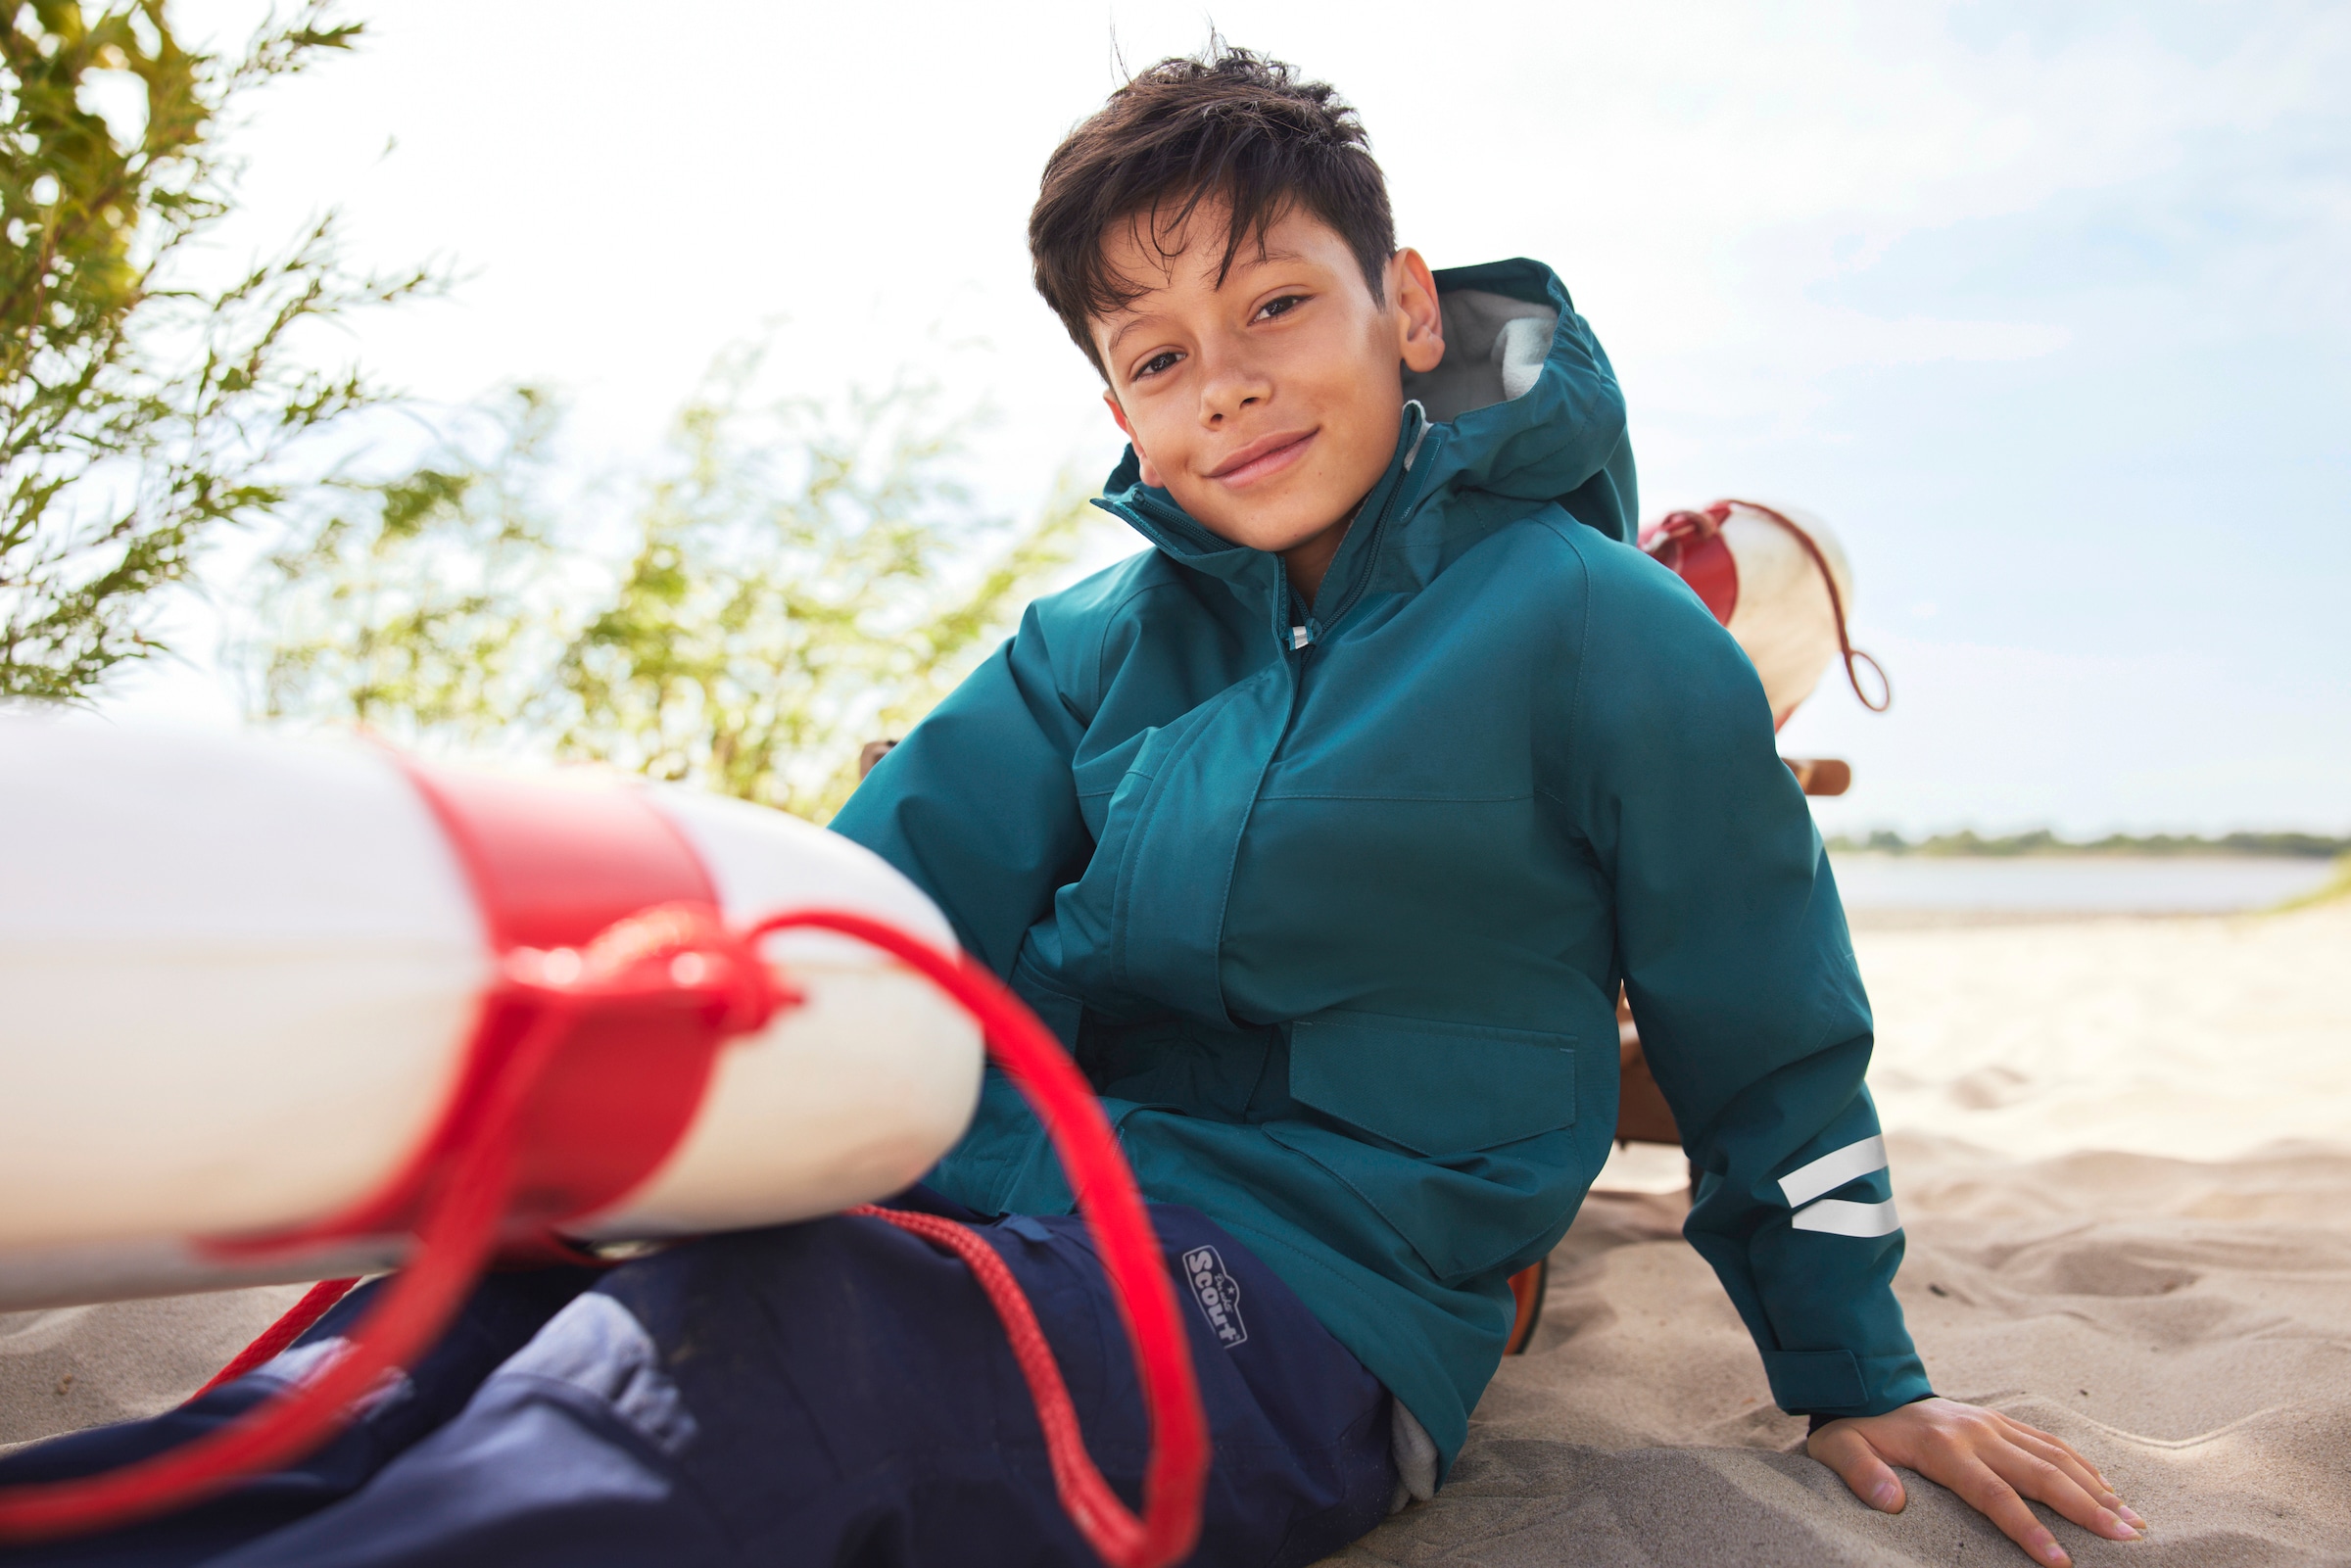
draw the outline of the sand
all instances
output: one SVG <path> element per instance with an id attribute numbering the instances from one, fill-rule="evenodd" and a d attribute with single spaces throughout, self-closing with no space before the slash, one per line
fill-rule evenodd
<path id="1" fill-rule="evenodd" d="M 158 1413 L 199 1388 L 304 1294 L 305 1286 L 295 1285 L 195 1296 L 0 1314 L 0 1452 L 39 1437 Z"/>
<path id="2" fill-rule="evenodd" d="M 2019 1160 L 2098 1147 L 2203 1161 L 2231 1158 L 2282 1139 L 2351 1142 L 2351 901 L 2288 915 L 2177 919 L 2107 919 L 2077 924 L 1858 931 L 1855 942 L 1881 1030 L 1869 1079 L 1887 1126 L 1956 1137 Z"/>
<path id="3" fill-rule="evenodd" d="M 2351 1564 L 2351 905 L 2286 916 L 1870 929 L 1856 936 L 1882 1033 L 1874 1073 L 1910 1247 L 1898 1289 L 1937 1387 L 2057 1432 L 2095 1460 L 2156 1528 L 2148 1541 L 2119 1545 L 2052 1521 L 2080 1564 Z M 1752 1349 L 1710 1272 L 1679 1238 L 1677 1156 L 1655 1150 L 1616 1163 L 1555 1257 L 1549 1309 L 1528 1354 L 1509 1360 L 1475 1414 L 1469 1446 L 1440 1497 L 1401 1515 L 1332 1562 L 1508 1568 L 1523 1565 L 2023 1564 L 2027 1559 L 1954 1497 L 1921 1482 L 1899 1517 L 1870 1512 L 1801 1452 L 1802 1423 L 1773 1409 Z M 161 1408 L 195 1387 L 298 1289 L 0 1317 L 0 1445 Z"/>

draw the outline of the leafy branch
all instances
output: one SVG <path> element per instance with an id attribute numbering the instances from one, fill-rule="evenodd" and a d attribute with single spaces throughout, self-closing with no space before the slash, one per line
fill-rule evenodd
<path id="1" fill-rule="evenodd" d="M 190 247 L 232 210 L 236 172 L 216 133 L 245 93 L 351 47 L 361 27 L 333 16 L 333 0 L 308 0 L 285 21 L 273 16 L 234 62 L 181 48 L 159 0 L 97 9 L 62 0 L 0 7 L 0 697 L 85 701 L 117 666 L 167 651 L 154 631 L 159 590 L 186 580 L 201 547 L 219 527 L 253 521 L 290 499 L 289 454 L 296 443 L 376 399 L 360 372 L 312 368 L 296 352 L 303 327 L 439 287 L 431 271 L 356 274 L 341 261 L 333 214 L 220 287 L 195 281 Z M 112 124 L 92 106 L 108 72 L 136 83 L 145 120 L 134 130 Z"/>

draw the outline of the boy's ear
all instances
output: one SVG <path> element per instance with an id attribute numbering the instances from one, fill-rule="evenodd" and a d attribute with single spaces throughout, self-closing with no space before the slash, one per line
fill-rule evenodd
<path id="1" fill-rule="evenodd" d="M 1146 486 L 1165 489 L 1162 477 L 1141 444 L 1116 397 L 1115 393 L 1106 389 L 1103 395 L 1104 401 L 1119 428 L 1134 448 L 1140 467 L 1140 477 Z"/>
<path id="2" fill-rule="evenodd" d="M 1417 251 L 1408 247 L 1398 250 L 1388 266 L 1388 289 L 1397 310 L 1400 357 L 1411 370 L 1421 373 L 1434 369 L 1445 356 L 1441 310 L 1431 269 Z"/>

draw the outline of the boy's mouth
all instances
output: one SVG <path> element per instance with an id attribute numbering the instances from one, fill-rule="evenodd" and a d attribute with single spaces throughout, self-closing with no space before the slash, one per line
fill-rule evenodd
<path id="1" fill-rule="evenodd" d="M 1319 430 L 1274 433 L 1247 444 L 1232 453 L 1205 476 L 1234 487 L 1244 487 L 1287 468 L 1304 455 Z"/>

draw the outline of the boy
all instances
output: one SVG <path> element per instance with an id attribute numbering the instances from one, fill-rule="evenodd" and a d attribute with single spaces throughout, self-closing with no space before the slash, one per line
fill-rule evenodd
<path id="1" fill-rule="evenodd" d="M 877 767 L 835 825 L 910 875 L 1073 1049 L 1118 1127 L 1183 1292 L 1216 1447 L 1200 1563 L 1310 1563 L 1437 1486 L 1511 1325 L 1508 1278 L 1559 1240 L 1611 1141 L 1619 979 L 1700 1175 L 1688 1230 L 1752 1329 L 1778 1402 L 1813 1418 L 1812 1451 L 1876 1507 L 1902 1506 L 1894 1461 L 1953 1486 L 2042 1562 L 2067 1560 L 2019 1493 L 2117 1540 L 2137 1522 L 2086 1461 L 2046 1433 L 1932 1396 L 1890 1289 L 1901 1247 L 1864 1073 L 1871 1027 L 1827 867 L 1750 666 L 1692 594 L 1625 544 L 1635 505 L 1622 404 L 1606 357 L 1549 270 L 1522 261 L 1437 274 L 1394 241 L 1385 190 L 1350 110 L 1280 67 L 1236 50 L 1145 71 L 1054 154 L 1031 226 L 1038 286 L 1096 368 L 1131 448 L 1103 499 L 1156 547 L 1031 609 L 1018 635 Z M 405 1386 L 306 1465 L 178 1519 L 61 1549 L 61 1560 L 237 1563 L 1082 1563 L 996 1322 L 961 1266 L 878 1221 L 845 1218 L 695 1243 L 599 1276 L 504 1276 Z M 909 1203 L 981 1220 L 1038 1308 L 1104 1470 L 1130 1490 L 1142 1461 L 1142 1419 L 1115 1315 L 1039 1125 L 992 1073 L 971 1132 Z M 0 1468 L 0 1481 L 61 1472 L 241 1408 L 336 1330 L 333 1316 L 282 1364 L 163 1422 L 52 1444 Z"/>

